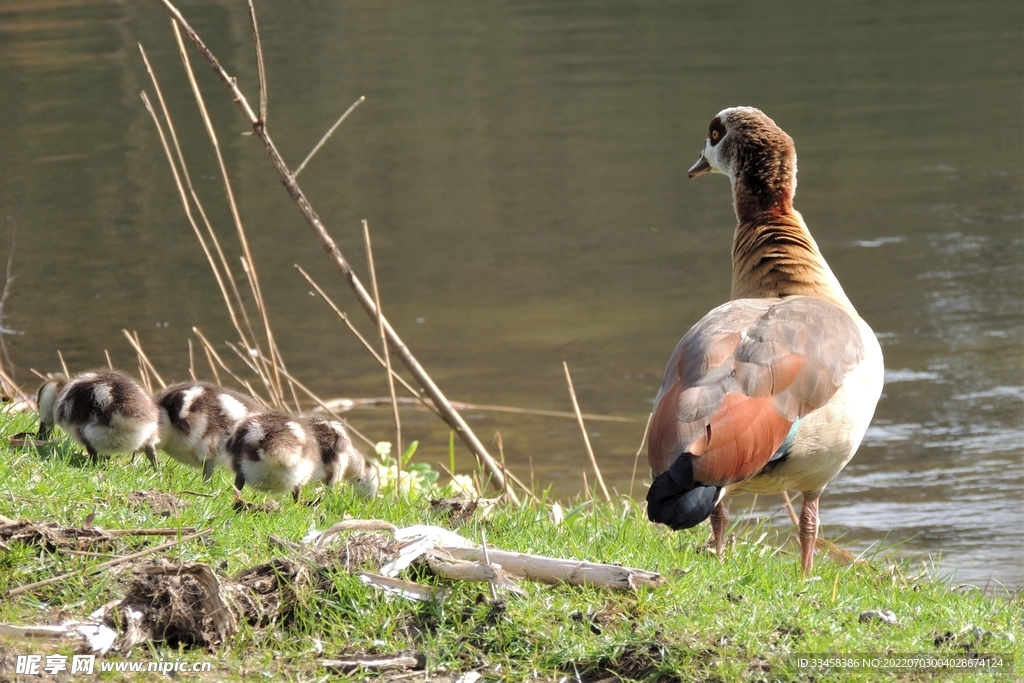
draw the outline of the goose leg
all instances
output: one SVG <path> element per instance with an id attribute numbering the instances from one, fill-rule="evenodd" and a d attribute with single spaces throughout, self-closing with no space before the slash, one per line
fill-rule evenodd
<path id="1" fill-rule="evenodd" d="M 799 523 L 799 535 L 801 547 L 801 565 L 804 575 L 809 574 L 813 566 L 814 554 L 819 523 L 818 508 L 818 498 L 808 499 L 805 495 L 803 500 Z"/>
<path id="2" fill-rule="evenodd" d="M 147 458 L 155 471 L 159 471 L 157 463 L 155 447 L 151 444 L 146 444 L 144 448 Z"/>
<path id="3" fill-rule="evenodd" d="M 234 485 L 236 490 L 240 492 L 243 488 L 245 483 L 244 475 L 240 472 L 238 472 L 235 477 Z"/>
<path id="4" fill-rule="evenodd" d="M 728 512 L 723 501 L 719 501 L 711 513 L 710 520 L 712 529 L 716 552 L 719 558 L 724 558 L 724 553 L 725 533 L 727 529 L 729 520 Z"/>
<path id="5" fill-rule="evenodd" d="M 298 503 L 300 495 L 301 487 L 297 486 L 293 489 L 292 493 L 293 501 L 296 503 Z"/>
<path id="6" fill-rule="evenodd" d="M 214 467 L 214 460 L 210 458 L 204 461 L 203 470 L 203 478 L 204 482 L 209 482 L 212 478 Z"/>

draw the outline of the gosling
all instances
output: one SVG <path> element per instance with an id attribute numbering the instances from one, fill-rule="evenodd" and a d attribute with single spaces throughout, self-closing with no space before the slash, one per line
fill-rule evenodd
<path id="1" fill-rule="evenodd" d="M 86 450 L 94 463 L 98 461 L 98 456 L 130 453 L 134 456 L 140 450 L 144 450 L 153 468 L 157 469 L 155 446 L 158 436 L 158 410 L 151 396 L 131 378 L 113 371 L 83 373 L 70 380 L 56 379 L 44 383 L 38 391 L 39 427 L 38 438 L 47 440 L 54 425 L 58 425 Z"/>
<path id="2" fill-rule="evenodd" d="M 215 466 L 230 467 L 230 459 L 225 449 L 226 443 L 237 425 L 246 417 L 261 411 L 260 405 L 251 397 L 229 389 L 203 382 L 183 382 L 167 387 L 155 398 L 159 412 L 159 441 L 155 446 L 180 463 L 202 470 L 204 481 L 210 481 Z"/>
<path id="3" fill-rule="evenodd" d="M 250 416 L 239 423 L 226 446 L 235 476 L 235 486 L 240 492 L 247 483 L 257 489 L 274 493 L 290 492 L 297 503 L 302 486 L 315 479 L 331 485 L 343 478 L 353 480 L 360 494 L 369 497 L 376 495 L 378 479 L 375 466 L 353 447 L 346 430 L 340 423 L 309 417 L 294 417 L 276 413 L 265 413 Z"/>

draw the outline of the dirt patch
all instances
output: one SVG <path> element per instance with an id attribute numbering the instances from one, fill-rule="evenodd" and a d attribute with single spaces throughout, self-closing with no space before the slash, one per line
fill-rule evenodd
<path id="1" fill-rule="evenodd" d="M 114 544 L 112 535 L 101 529 L 88 527 L 84 528 L 66 527 L 50 523 L 37 523 L 26 520 L 0 524 L 0 541 L 5 542 L 17 541 L 25 544 L 42 546 L 52 553 L 61 549 L 84 550 L 95 552 L 103 552 L 110 551 Z"/>
<path id="2" fill-rule="evenodd" d="M 129 506 L 135 509 L 146 508 L 163 517 L 175 516 L 191 503 L 173 495 L 152 490 L 148 491 L 134 491 L 129 494 L 128 501 Z"/>
<path id="3" fill-rule="evenodd" d="M 478 507 L 478 501 L 469 499 L 459 496 L 450 498 L 434 500 L 430 500 L 430 507 L 431 511 L 455 525 L 460 525 L 469 520 Z"/>
<path id="4" fill-rule="evenodd" d="M 274 500 L 268 500 L 259 504 L 251 503 L 239 497 L 235 499 L 232 505 L 232 511 L 239 513 L 256 513 L 271 514 L 277 512 L 281 507 L 280 503 Z"/>
<path id="5" fill-rule="evenodd" d="M 342 543 L 333 543 L 315 550 L 312 558 L 320 566 L 334 570 L 342 569 L 349 572 L 364 570 L 375 571 L 398 557 L 401 544 L 388 534 L 372 532 L 362 532 L 348 535 Z"/>

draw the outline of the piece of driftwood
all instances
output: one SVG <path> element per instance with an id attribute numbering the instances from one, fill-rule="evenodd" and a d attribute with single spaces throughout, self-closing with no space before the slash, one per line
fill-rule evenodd
<path id="1" fill-rule="evenodd" d="M 371 657 L 367 656 L 355 658 L 341 659 L 320 659 L 321 665 L 329 670 L 345 674 L 349 674 L 361 671 L 381 672 L 386 671 L 421 669 L 425 668 L 426 662 L 425 656 L 421 654 L 414 655 L 395 655 L 383 657 Z"/>
<path id="2" fill-rule="evenodd" d="M 639 587 L 658 587 L 665 581 L 660 574 L 644 570 L 585 561 L 556 558 L 537 555 L 517 553 L 493 548 L 489 549 L 490 560 L 510 575 L 548 583 L 565 583 L 623 590 L 629 590 Z M 441 549 L 458 559 L 473 561 L 484 561 L 483 549 L 443 547 Z"/>
<path id="3" fill-rule="evenodd" d="M 63 641 L 70 641 L 80 644 L 89 652 L 104 654 L 108 651 L 115 641 L 117 635 L 114 630 L 97 620 L 84 621 L 68 620 L 59 625 L 45 625 L 23 626 L 0 624 L 0 638 L 5 638 L 32 641 L 48 640 Z"/>

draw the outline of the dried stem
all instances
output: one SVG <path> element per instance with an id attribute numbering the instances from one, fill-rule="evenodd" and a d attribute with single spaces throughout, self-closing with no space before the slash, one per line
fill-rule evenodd
<path id="1" fill-rule="evenodd" d="M 131 334 L 127 329 L 122 329 L 122 332 L 139 357 L 140 367 L 143 367 L 147 373 L 151 372 L 162 388 L 166 388 L 166 383 L 157 371 L 142 348 L 140 340 L 137 332 Z"/>
<path id="2" fill-rule="evenodd" d="M 265 71 L 263 55 L 259 31 L 254 6 L 252 0 L 248 0 L 248 5 L 249 13 L 253 30 L 253 37 L 257 62 L 258 77 L 259 81 L 260 103 L 259 107 L 260 115 L 260 120 L 265 127 L 267 123 L 267 101 L 268 97 Z"/>
<path id="3" fill-rule="evenodd" d="M 270 352 L 270 361 L 273 368 L 277 367 L 272 332 L 247 237 L 234 194 L 227 168 L 222 155 L 218 139 L 197 82 L 192 71 L 191 64 L 177 25 L 175 23 L 174 30 L 180 53 L 198 106 L 217 159 L 223 182 L 227 201 L 246 263 L 248 267 L 251 288 L 257 310 L 261 316 Z M 279 376 L 275 369 L 273 381 L 261 375 L 276 405 L 281 403 L 278 397 L 283 393 Z M 259 347 L 253 337 L 253 345 L 259 352 Z M 258 356 L 262 361 L 262 351 Z"/>
<path id="4" fill-rule="evenodd" d="M 396 478 L 400 483 L 402 471 L 402 464 L 401 460 L 403 449 L 401 430 L 401 423 L 394 383 L 387 337 L 384 329 L 380 293 L 377 281 L 370 234 L 367 220 L 363 220 L 362 222 L 367 259 L 375 303 L 376 315 L 387 376 L 396 431 L 396 473 Z M 396 492 L 401 495 L 401 487 L 396 485 Z"/>
<path id="5" fill-rule="evenodd" d="M 57 351 L 61 366 L 64 373 L 65 378 L 71 380 L 71 375 L 65 362 L 62 352 L 58 349 Z"/>
<path id="6" fill-rule="evenodd" d="M 299 272 L 346 325 L 362 344 L 373 356 L 383 368 L 387 369 L 387 364 L 384 359 L 354 325 L 346 314 L 340 310 L 319 285 L 300 266 L 294 265 Z M 405 387 L 416 399 L 419 403 L 440 416 L 439 412 L 435 406 L 422 398 L 422 392 L 417 390 L 400 375 L 392 370 L 390 375 Z"/>
<path id="7" fill-rule="evenodd" d="M 319 151 L 345 119 L 361 104 L 365 101 L 366 97 L 362 96 L 347 109 L 310 152 L 300 165 L 296 169 L 293 174 L 296 179 L 302 171 L 317 152 Z"/>
<path id="8" fill-rule="evenodd" d="M 328 253 L 370 317 L 376 320 L 376 307 L 372 298 L 363 286 L 301 189 L 260 120 L 255 115 L 235 79 L 231 77 L 170 0 L 160 0 L 178 26 L 182 28 L 209 64 L 247 119 L 278 173 L 287 191 L 293 199 L 322 246 Z M 443 394 L 385 319 L 381 316 L 390 345 L 417 381 L 440 409 L 444 418 L 488 470 L 499 488 L 505 490 L 505 479 L 498 465 L 462 417 L 451 406 Z M 517 505 L 518 498 L 510 488 L 508 494 Z"/>
<path id="9" fill-rule="evenodd" d="M 213 361 L 229 374 L 239 385 L 247 390 L 255 399 L 268 408 L 272 407 L 272 403 L 253 390 L 250 383 L 242 379 L 232 371 L 228 365 L 223 360 L 212 345 L 205 337 L 198 328 L 192 327 L 193 331 L 200 340 L 207 354 L 208 359 L 211 359 L 211 367 L 215 367 Z M 220 384 L 219 377 L 216 383 Z"/>
<path id="10" fill-rule="evenodd" d="M 582 415 L 580 411 L 567 363 L 563 361 L 563 365 L 570 395 L 572 402 L 582 434 L 586 449 L 601 489 L 606 501 L 610 501 L 611 497 L 605 484 L 590 443 Z"/>
<path id="11" fill-rule="evenodd" d="M 193 382 L 198 382 L 198 380 L 195 369 L 194 346 L 192 339 L 188 339 L 189 359 L 189 370 L 190 376 Z"/>
<path id="12" fill-rule="evenodd" d="M 206 257 L 219 287 L 233 325 L 246 346 L 251 345 L 241 323 L 252 335 L 252 329 L 239 291 L 223 250 L 191 181 L 191 177 L 180 146 L 172 119 L 165 103 L 159 83 L 144 50 L 140 44 L 142 56 L 159 101 L 176 154 L 178 164 L 175 163 L 161 125 L 145 93 L 140 94 L 155 124 L 171 168 L 184 210 Z M 210 240 L 218 256 L 220 265 L 215 261 L 192 213 L 189 195 L 199 212 Z M 234 299 L 234 305 L 225 283 L 225 279 L 230 286 Z M 238 321 L 238 311 L 242 314 L 243 322 Z M 184 191 L 187 185 L 188 194 Z M 180 165 L 180 177 L 178 170 Z"/>
<path id="13" fill-rule="evenodd" d="M 653 417 L 653 412 L 650 412 L 643 433 L 641 442 L 636 454 L 633 467 L 629 492 L 629 497 L 632 498 L 637 469 L 640 455 L 641 454 L 646 443 L 648 431 Z"/>

